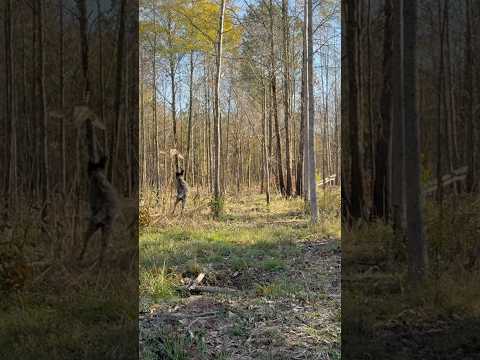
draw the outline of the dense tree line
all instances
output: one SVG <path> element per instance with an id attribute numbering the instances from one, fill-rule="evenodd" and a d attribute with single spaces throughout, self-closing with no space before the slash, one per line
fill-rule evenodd
<path id="1" fill-rule="evenodd" d="M 339 2 L 323 1 L 309 11 L 308 3 L 264 1 L 247 2 L 236 8 L 232 2 L 192 1 L 145 1 L 141 3 L 141 89 L 140 93 L 141 133 L 141 189 L 156 191 L 164 205 L 168 204 L 174 170 L 179 166 L 185 168 L 187 181 L 195 188 L 212 192 L 221 203 L 222 194 L 239 192 L 246 189 L 264 192 L 268 200 L 273 190 L 287 197 L 306 195 L 308 187 L 315 186 L 317 180 L 339 173 L 340 135 Z M 307 198 L 308 203 L 316 204 L 316 200 Z M 309 173 L 307 163 L 315 170 Z"/>
<path id="2" fill-rule="evenodd" d="M 0 229 L 12 229 L 6 238 L 16 239 L 25 228 L 40 229 L 40 239 L 25 235 L 28 242 L 45 245 L 44 250 L 58 249 L 46 255 L 54 257 L 61 255 L 60 251 L 71 251 L 84 230 L 88 199 L 87 195 L 88 183 L 87 165 L 89 160 L 95 162 L 104 154 L 108 160 L 108 177 L 122 197 L 135 199 L 138 186 L 138 73 L 134 70 L 138 63 L 138 10 L 136 2 L 125 0 L 108 4 L 102 1 L 60 0 L 9 1 L 2 2 L 0 20 L 3 30 L 0 35 L 2 54 L 0 58 L 0 80 L 4 85 L 0 91 L 0 102 L 2 110 L 0 117 L 1 218 Z"/>
<path id="3" fill-rule="evenodd" d="M 409 254 L 416 272 L 423 276 L 426 260 L 422 220 L 424 203 L 431 199 L 442 208 L 446 200 L 467 193 L 479 193 L 478 167 L 480 163 L 478 152 L 478 125 L 476 107 L 480 94 L 475 85 L 479 68 L 472 59 L 479 46 L 476 22 L 480 9 L 477 3 L 470 1 L 455 2 L 446 0 L 412 1 L 381 1 L 365 0 L 359 2 L 344 4 L 344 78 L 343 89 L 344 97 L 349 99 L 342 110 L 343 122 L 342 142 L 344 151 L 342 160 L 343 190 L 345 224 L 358 220 L 369 221 L 380 219 L 393 225 L 400 238 L 405 234 L 411 246 Z M 382 49 L 373 48 L 374 44 L 382 44 Z"/>

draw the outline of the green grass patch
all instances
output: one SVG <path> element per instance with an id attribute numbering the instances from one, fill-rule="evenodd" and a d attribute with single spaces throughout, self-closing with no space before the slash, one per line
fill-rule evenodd
<path id="1" fill-rule="evenodd" d="M 264 285 L 258 284 L 256 285 L 255 292 L 257 296 L 265 297 L 274 299 L 278 298 L 291 297 L 299 297 L 303 298 L 308 297 L 307 292 L 302 284 L 292 282 L 287 279 L 280 279 Z"/>
<path id="2" fill-rule="evenodd" d="M 292 228 L 285 225 L 280 226 L 242 227 L 237 224 L 218 224 L 212 228 L 204 229 L 192 227 L 182 228 L 178 227 L 146 232 L 140 237 L 140 293 L 158 299 L 169 299 L 175 296 L 175 287 L 179 285 L 180 275 L 194 277 L 199 273 L 226 266 L 234 271 L 242 271 L 252 268 L 258 268 L 263 271 L 274 272 L 285 270 L 287 266 L 285 260 L 294 256 L 299 250 L 294 242 L 312 235 L 309 227 Z"/>

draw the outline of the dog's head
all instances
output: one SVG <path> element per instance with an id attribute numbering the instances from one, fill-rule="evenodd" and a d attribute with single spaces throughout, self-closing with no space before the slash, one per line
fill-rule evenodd
<path id="1" fill-rule="evenodd" d="M 182 169 L 179 170 L 181 171 L 176 172 L 176 178 L 180 178 L 184 176 L 184 170 Z"/>
<path id="2" fill-rule="evenodd" d="M 88 174 L 90 175 L 94 173 L 104 171 L 105 169 L 107 158 L 104 156 L 102 156 L 98 162 L 95 162 L 89 161 L 88 166 Z"/>

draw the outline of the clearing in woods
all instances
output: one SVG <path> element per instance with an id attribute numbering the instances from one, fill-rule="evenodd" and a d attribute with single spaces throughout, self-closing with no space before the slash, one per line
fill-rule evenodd
<path id="1" fill-rule="evenodd" d="M 266 205 L 263 196 L 256 195 L 228 198 L 225 214 L 219 222 L 209 217 L 205 199 L 191 203 L 183 216 L 170 217 L 142 229 L 140 240 L 140 352 L 143 359 L 340 359 L 340 246 L 339 189 L 319 193 L 321 224 L 311 226 L 303 212 L 303 201 L 299 199 L 285 200 L 279 197 L 274 197 L 269 209 Z"/>

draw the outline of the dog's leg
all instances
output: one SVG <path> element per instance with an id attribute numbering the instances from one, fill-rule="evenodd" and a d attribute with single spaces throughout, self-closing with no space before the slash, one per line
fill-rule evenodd
<path id="1" fill-rule="evenodd" d="M 80 254 L 78 258 L 78 262 L 82 260 L 86 250 L 88 244 L 90 240 L 98 229 L 99 229 L 98 225 L 91 223 L 90 223 L 88 228 L 84 236 L 83 246 Z"/>
<path id="2" fill-rule="evenodd" d="M 179 204 L 180 199 L 177 198 L 175 202 L 173 212 L 172 210 L 172 215 L 174 215 L 178 202 Z"/>
<path id="3" fill-rule="evenodd" d="M 104 257 L 106 248 L 107 248 L 111 233 L 112 229 L 113 228 L 109 225 L 105 225 L 102 229 L 101 247 L 100 252 L 99 259 L 99 263 L 100 267 L 103 263 Z"/>
<path id="4" fill-rule="evenodd" d="M 183 199 L 182 202 L 182 206 L 181 213 L 183 216 L 184 206 L 185 208 L 186 199 Z"/>

